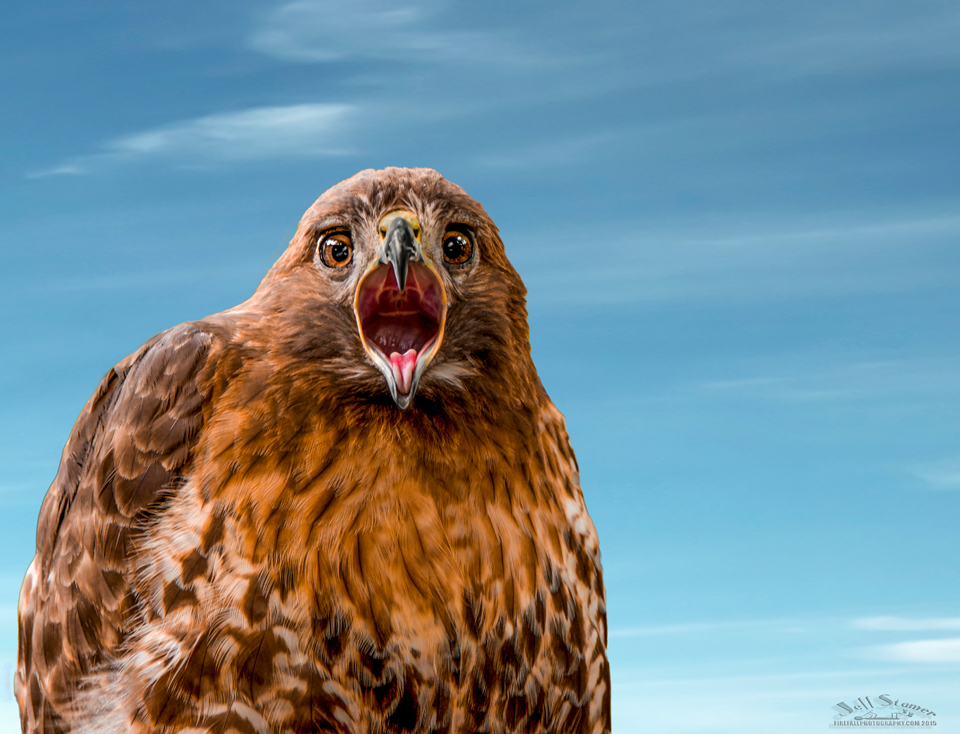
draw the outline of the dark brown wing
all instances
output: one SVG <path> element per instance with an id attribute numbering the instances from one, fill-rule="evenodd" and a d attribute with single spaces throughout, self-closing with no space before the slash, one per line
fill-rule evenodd
<path id="1" fill-rule="evenodd" d="M 109 371 L 82 411 L 65 446 L 57 475 L 42 504 L 38 524 L 36 556 L 24 579 L 19 606 L 19 651 L 15 687 L 25 733 L 65 731 L 63 715 L 84 675 L 108 659 L 123 639 L 131 620 L 147 613 L 133 587 L 137 565 L 135 539 L 138 529 L 161 509 L 188 467 L 192 450 L 203 422 L 204 393 L 201 374 L 215 343 L 215 335 L 202 324 L 184 324 L 157 336 Z"/>

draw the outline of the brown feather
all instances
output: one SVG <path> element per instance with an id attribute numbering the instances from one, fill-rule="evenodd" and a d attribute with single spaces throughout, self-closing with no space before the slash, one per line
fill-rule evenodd
<path id="1" fill-rule="evenodd" d="M 575 459 L 563 423 L 537 378 L 530 354 L 523 284 L 507 260 L 495 226 L 477 202 L 428 168 L 362 172 L 328 191 L 307 211 L 289 248 L 268 273 L 251 299 L 233 309 L 162 333 L 110 371 L 80 415 L 40 513 L 36 557 L 25 578 L 20 604 L 20 652 L 15 685 L 25 732 L 98 732 L 605 732 L 611 727 L 603 581 L 596 533 L 584 506 Z M 318 236 L 329 222 L 350 230 L 360 263 L 376 255 L 378 220 L 398 207 L 414 212 L 423 226 L 424 250 L 437 247 L 447 222 L 465 223 L 474 230 L 478 255 L 467 271 L 440 271 L 450 306 L 441 347 L 424 373 L 412 407 L 400 411 L 361 342 L 353 312 L 354 276 L 333 276 L 313 260 Z"/>

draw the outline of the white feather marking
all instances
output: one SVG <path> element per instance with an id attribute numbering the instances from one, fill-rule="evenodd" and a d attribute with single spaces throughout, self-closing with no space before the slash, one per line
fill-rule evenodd
<path id="1" fill-rule="evenodd" d="M 463 360 L 433 364 L 424 376 L 424 380 L 434 380 L 449 383 L 459 388 L 463 388 L 462 379 L 467 377 L 476 376 L 480 373 L 473 365 L 468 362 Z"/>
<path id="2" fill-rule="evenodd" d="M 234 701 L 231 707 L 233 712 L 249 722 L 259 734 L 270 734 L 269 728 L 267 723 L 259 713 L 252 708 L 240 702 Z"/>

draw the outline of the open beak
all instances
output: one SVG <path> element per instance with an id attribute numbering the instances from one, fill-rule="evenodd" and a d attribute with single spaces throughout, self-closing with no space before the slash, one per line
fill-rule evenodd
<path id="1" fill-rule="evenodd" d="M 409 211 L 396 211 L 386 215 L 380 220 L 379 231 L 382 241 L 379 260 L 374 261 L 360 280 L 356 291 L 354 307 L 360 336 L 365 350 L 386 379 L 392 398 L 401 409 L 406 409 L 412 402 L 422 374 L 439 349 L 444 330 L 447 306 L 446 293 L 432 263 L 424 257 L 420 243 L 421 229 L 418 219 Z"/>

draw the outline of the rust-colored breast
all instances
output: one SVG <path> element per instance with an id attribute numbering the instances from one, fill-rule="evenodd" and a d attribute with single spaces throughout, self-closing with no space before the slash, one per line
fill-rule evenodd
<path id="1" fill-rule="evenodd" d="M 184 485 L 143 548 L 144 571 L 157 616 L 133 633 L 120 681 L 145 691 L 144 706 L 122 712 L 142 730 L 215 727 L 239 731 L 430 731 L 473 732 L 602 731 L 609 727 L 609 675 L 605 654 L 605 611 L 595 534 L 583 508 L 575 468 L 558 413 L 544 409 L 542 441 L 530 448 L 529 464 L 521 469 L 488 450 L 481 473 L 438 462 L 412 460 L 402 442 L 391 444 L 384 434 L 356 430 L 330 417 L 301 415 L 287 455 L 246 445 L 241 460 L 239 444 L 215 427 L 221 422 L 235 425 L 238 436 L 269 435 L 269 413 L 246 404 L 240 412 L 214 413 L 209 434 L 197 449 L 204 466 Z M 151 684 L 155 670 L 166 671 Z"/>

